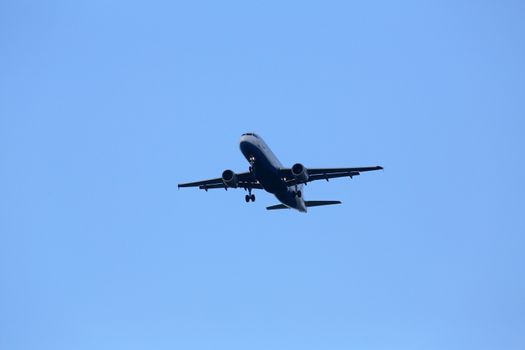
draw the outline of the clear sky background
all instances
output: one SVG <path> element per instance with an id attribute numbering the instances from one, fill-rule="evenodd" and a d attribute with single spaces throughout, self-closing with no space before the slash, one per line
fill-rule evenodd
<path id="1" fill-rule="evenodd" d="M 525 7 L 522 1 L 479 1 L 253 2 L 0 1 L 0 349 L 52 349 L 525 349 L 525 139 Z M 308 185 L 304 197 L 314 200 L 342 200 L 344 205 L 312 209 L 306 214 L 290 211 L 268 212 L 263 207 L 278 203 L 271 195 L 258 191 L 256 203 L 245 204 L 243 190 L 177 190 L 177 183 L 220 176 L 225 168 L 246 172 L 248 165 L 237 148 L 240 135 L 250 130 L 259 133 L 285 165 L 302 162 L 308 167 L 383 165 L 385 171 Z"/>

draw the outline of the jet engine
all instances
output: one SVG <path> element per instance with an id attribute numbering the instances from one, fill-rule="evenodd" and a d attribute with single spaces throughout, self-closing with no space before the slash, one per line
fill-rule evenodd
<path id="1" fill-rule="evenodd" d="M 296 181 L 301 182 L 307 182 L 309 178 L 308 172 L 306 168 L 301 163 L 297 163 L 292 166 L 291 171 L 292 174 L 296 180 Z"/>
<path id="2" fill-rule="evenodd" d="M 224 183 L 227 187 L 233 188 L 237 188 L 238 186 L 238 182 L 237 175 L 231 170 L 225 170 L 222 174 L 222 179 Z"/>

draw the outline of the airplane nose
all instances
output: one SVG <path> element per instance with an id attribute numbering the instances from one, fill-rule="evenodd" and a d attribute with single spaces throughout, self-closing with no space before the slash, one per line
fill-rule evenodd
<path id="1" fill-rule="evenodd" d="M 250 152 L 252 146 L 251 143 L 242 138 L 241 139 L 240 144 L 240 148 L 242 153 L 246 154 Z"/>

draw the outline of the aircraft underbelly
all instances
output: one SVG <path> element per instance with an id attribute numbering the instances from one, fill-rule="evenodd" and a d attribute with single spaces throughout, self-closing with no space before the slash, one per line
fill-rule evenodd
<path id="1" fill-rule="evenodd" d="M 279 176 L 278 170 L 274 168 L 267 164 L 262 164 L 256 163 L 254 167 L 254 174 L 257 179 L 261 184 L 265 190 L 271 193 L 275 193 L 280 192 L 286 190 L 286 186 Z"/>

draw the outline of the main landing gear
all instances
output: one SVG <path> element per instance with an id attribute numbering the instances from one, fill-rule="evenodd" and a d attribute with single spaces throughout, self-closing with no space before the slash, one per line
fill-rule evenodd
<path id="1" fill-rule="evenodd" d="M 301 190 L 298 189 L 298 185 L 296 183 L 295 187 L 295 191 L 292 191 L 293 196 L 296 197 L 301 198 L 302 196 L 302 194 Z"/>
<path id="2" fill-rule="evenodd" d="M 245 196 L 245 200 L 247 203 L 251 201 L 254 202 L 255 202 L 255 195 L 251 193 L 252 189 L 250 188 L 248 188 L 248 192 L 250 193 Z"/>
<path id="3" fill-rule="evenodd" d="M 302 193 L 299 189 L 298 191 L 293 191 L 292 193 L 294 196 L 295 197 L 301 198 L 302 197 Z"/>

